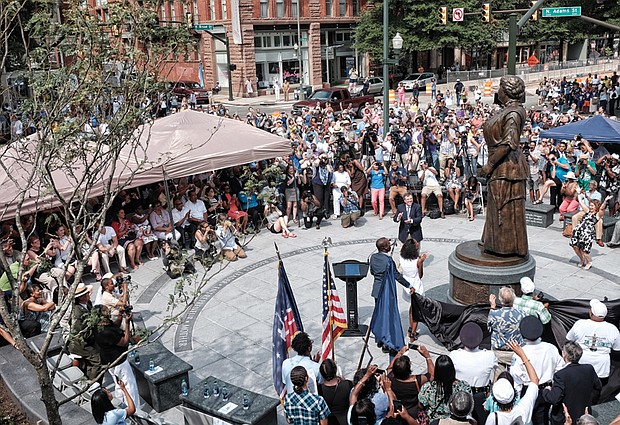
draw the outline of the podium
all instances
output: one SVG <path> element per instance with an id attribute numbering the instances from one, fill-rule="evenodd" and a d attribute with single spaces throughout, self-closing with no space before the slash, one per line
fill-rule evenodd
<path id="1" fill-rule="evenodd" d="M 335 277 L 343 280 L 346 284 L 347 314 L 347 319 L 348 329 L 344 331 L 341 336 L 346 337 L 350 337 L 365 336 L 368 326 L 359 324 L 358 313 L 357 284 L 361 279 L 365 278 L 368 273 L 369 265 L 367 262 L 362 262 L 355 260 L 346 260 L 342 262 L 332 264 Z"/>

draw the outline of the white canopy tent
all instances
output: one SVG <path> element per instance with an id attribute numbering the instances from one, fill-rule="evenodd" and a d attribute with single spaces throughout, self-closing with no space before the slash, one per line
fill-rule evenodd
<path id="1" fill-rule="evenodd" d="M 106 177 L 113 176 L 112 188 L 122 187 L 129 188 L 161 181 L 165 178 L 178 178 L 261 160 L 288 155 L 292 152 L 288 140 L 255 128 L 243 122 L 189 110 L 165 117 L 137 129 L 134 138 L 133 149 L 128 146 L 118 156 L 117 161 L 99 169 L 96 163 L 86 169 L 87 157 L 81 159 L 71 173 L 53 172 L 54 183 L 61 197 L 68 199 L 78 190 L 88 190 L 90 197 L 102 195 L 105 188 L 103 182 Z M 36 133 L 25 140 L 8 146 L 0 152 L 0 221 L 12 218 L 16 212 L 20 193 L 27 192 L 20 211 L 24 213 L 53 208 L 60 205 L 57 195 L 50 193 L 49 185 L 29 179 L 35 164 L 27 154 L 35 155 L 37 138 Z M 102 177 L 92 188 L 81 187 L 79 183 L 85 174 L 96 168 Z M 100 144 L 89 148 L 98 149 L 108 149 Z"/>

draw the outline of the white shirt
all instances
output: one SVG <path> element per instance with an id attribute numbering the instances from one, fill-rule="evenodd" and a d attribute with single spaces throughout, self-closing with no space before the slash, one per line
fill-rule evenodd
<path id="1" fill-rule="evenodd" d="M 456 378 L 467 382 L 473 387 L 483 387 L 487 385 L 491 382 L 491 377 L 494 369 L 498 364 L 497 358 L 492 351 L 478 348 L 474 349 L 468 349 L 464 348 L 450 352 L 449 356 L 453 361 L 456 372 Z"/>
<path id="2" fill-rule="evenodd" d="M 308 356 L 303 356 L 297 355 L 291 358 L 285 359 L 282 365 L 282 378 L 286 386 L 287 392 L 290 394 L 294 392 L 293 385 L 290 378 L 290 374 L 293 368 L 297 366 L 303 366 L 306 370 L 308 374 L 308 389 L 310 393 L 318 394 L 318 388 L 317 383 L 322 383 L 323 379 L 320 373 L 320 367 L 319 363 L 315 362 Z"/>
<path id="3" fill-rule="evenodd" d="M 427 169 L 425 170 L 424 171 L 424 186 L 439 186 L 436 176 L 433 172 L 428 169 Z"/>
<path id="4" fill-rule="evenodd" d="M 190 217 L 199 220 L 205 220 L 204 214 L 207 210 L 203 201 L 198 198 L 195 203 L 188 200 L 185 204 L 185 208 L 189 209 L 190 213 Z"/>
<path id="5" fill-rule="evenodd" d="M 111 244 L 108 242 L 118 235 L 116 234 L 115 229 L 109 226 L 104 227 L 105 231 L 104 235 L 103 232 L 99 234 L 97 242 L 97 245 L 101 244 L 102 248 L 107 248 Z"/>
<path id="6" fill-rule="evenodd" d="M 531 422 L 531 416 L 538 394 L 538 386 L 532 383 L 530 383 L 524 396 L 519 402 L 510 412 L 497 412 L 497 423 L 495 417 L 495 413 L 490 413 L 484 425 L 512 425 L 520 416 L 522 423 L 526 424 Z"/>
<path id="7" fill-rule="evenodd" d="M 177 223 L 182 219 L 184 218 L 188 210 L 185 206 L 179 211 L 177 208 L 173 208 L 172 212 L 173 222 L 174 220 L 173 226 Z M 189 223 L 187 219 L 185 219 L 180 225 L 179 227 L 186 227 Z"/>
<path id="8" fill-rule="evenodd" d="M 536 341 L 525 341 L 523 349 L 531 363 L 539 378 L 541 384 L 552 381 L 553 376 L 555 372 L 563 368 L 565 364 L 557 348 L 553 345 L 539 339 Z M 530 380 L 523 362 L 516 354 L 513 354 L 512 363 L 510 372 L 514 379 L 515 388 L 520 392 L 523 385 L 529 384 Z"/>
<path id="9" fill-rule="evenodd" d="M 610 353 L 612 349 L 617 351 L 620 350 L 620 331 L 613 325 L 607 322 L 596 322 L 590 319 L 581 319 L 576 322 L 566 335 L 566 339 L 577 342 L 583 348 L 583 354 L 579 362 L 581 364 L 591 364 L 594 368 L 599 378 L 605 378 L 609 376 L 610 372 Z M 596 347 L 596 352 L 590 349 Z"/>

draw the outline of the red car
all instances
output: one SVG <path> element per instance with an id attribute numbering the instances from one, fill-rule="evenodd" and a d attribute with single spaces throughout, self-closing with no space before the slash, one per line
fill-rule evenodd
<path id="1" fill-rule="evenodd" d="M 178 81 L 173 84 L 172 93 L 173 93 L 179 96 L 184 96 L 188 98 L 188 101 L 192 91 L 196 96 L 197 103 L 209 103 L 209 90 L 202 87 L 201 88 L 199 83 L 190 81 Z"/>

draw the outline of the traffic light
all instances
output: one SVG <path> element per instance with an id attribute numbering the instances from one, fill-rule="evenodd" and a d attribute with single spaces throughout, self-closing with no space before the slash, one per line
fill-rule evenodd
<path id="1" fill-rule="evenodd" d="M 490 7 L 490 3 L 483 3 L 483 10 L 482 12 L 483 22 L 490 22 L 490 14 L 491 12 Z"/>
<path id="2" fill-rule="evenodd" d="M 231 64 L 229 65 L 230 71 L 236 71 L 237 67 L 236 64 Z"/>
<path id="3" fill-rule="evenodd" d="M 440 15 L 441 25 L 446 25 L 447 23 L 447 7 L 441 7 L 440 10 Z"/>
<path id="4" fill-rule="evenodd" d="M 192 13 L 188 12 L 186 14 L 186 22 L 188 30 L 193 28 L 193 17 Z"/>
<path id="5" fill-rule="evenodd" d="M 534 12 L 532 16 L 532 20 L 537 21 L 538 19 L 538 10 Z M 532 0 L 531 3 L 531 7 L 532 7 L 536 4 L 536 0 Z"/>
<path id="6" fill-rule="evenodd" d="M 116 37 L 120 36 L 120 30 L 119 26 L 115 24 L 115 25 L 112 26 L 112 32 L 113 36 L 117 36 Z"/>

